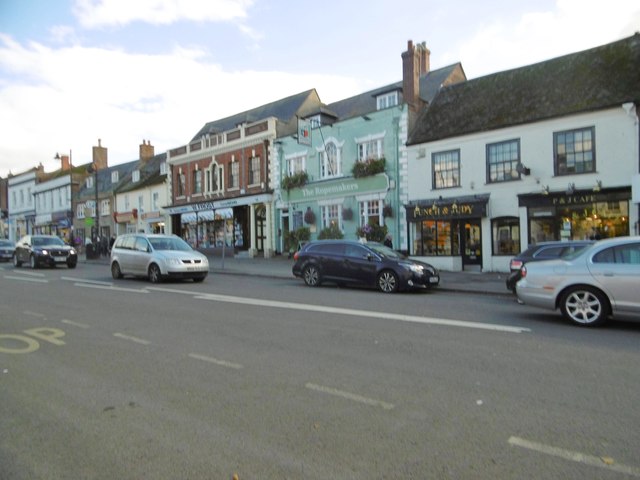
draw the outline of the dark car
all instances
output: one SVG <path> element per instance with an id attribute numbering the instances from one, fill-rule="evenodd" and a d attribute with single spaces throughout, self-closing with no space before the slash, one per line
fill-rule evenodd
<path id="1" fill-rule="evenodd" d="M 318 286 L 324 282 L 333 282 L 339 284 L 356 284 L 378 288 L 382 292 L 389 293 L 412 288 L 429 288 L 437 286 L 440 280 L 439 271 L 434 267 L 426 263 L 413 260 L 379 243 L 342 240 L 321 240 L 307 243 L 294 256 L 295 263 L 291 270 L 296 277 L 301 277 L 308 286 Z"/>
<path id="2" fill-rule="evenodd" d="M 14 243 L 8 240 L 4 239 L 0 239 L 0 261 L 11 261 L 15 247 Z"/>
<path id="3" fill-rule="evenodd" d="M 516 291 L 516 284 L 522 277 L 521 269 L 526 263 L 545 260 L 557 259 L 581 250 L 595 242 L 586 240 L 582 241 L 559 241 L 541 242 L 530 246 L 524 251 L 519 254 L 510 260 L 510 274 L 505 282 L 508 289 L 515 293 Z"/>
<path id="4" fill-rule="evenodd" d="M 13 263 L 15 267 L 19 267 L 24 263 L 29 263 L 31 267 L 35 269 L 39 266 L 43 265 L 54 267 L 59 264 L 64 264 L 69 268 L 75 268 L 77 264 L 77 253 L 74 248 L 64 243 L 59 237 L 51 235 L 26 235 L 17 242 L 13 256 Z"/>

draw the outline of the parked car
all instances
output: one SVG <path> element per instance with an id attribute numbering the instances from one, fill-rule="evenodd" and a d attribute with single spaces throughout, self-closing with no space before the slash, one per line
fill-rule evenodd
<path id="1" fill-rule="evenodd" d="M 307 286 L 318 286 L 324 282 L 334 282 L 339 284 L 357 284 L 374 287 L 385 293 L 389 293 L 411 288 L 429 288 L 437 286 L 440 280 L 439 272 L 436 268 L 426 263 L 413 260 L 379 243 L 342 240 L 321 240 L 307 243 L 294 255 L 295 262 L 292 268 L 294 276 L 302 278 Z"/>
<path id="2" fill-rule="evenodd" d="M 11 261 L 13 256 L 15 245 L 13 242 L 4 239 L 0 239 L 0 261 Z"/>
<path id="3" fill-rule="evenodd" d="M 209 265 L 207 257 L 191 248 L 189 244 L 176 235 L 154 234 L 126 234 L 117 237 L 111 250 L 110 259 L 111 274 L 114 279 L 119 279 L 126 275 L 146 277 L 153 283 L 157 283 L 165 279 L 191 279 L 195 282 L 202 282 L 207 276 L 209 272 Z"/>
<path id="4" fill-rule="evenodd" d="M 590 246 L 563 259 L 543 261 L 526 264 L 522 269 L 523 278 L 516 284 L 516 291 L 519 299 L 525 304 L 554 310 L 559 308 L 566 319 L 578 325 L 593 326 L 604 324 L 610 316 L 621 314 L 640 314 L 639 282 L 640 278 L 640 236 L 633 237 L 621 237 L 599 241 Z"/>
<path id="5" fill-rule="evenodd" d="M 15 267 L 19 267 L 24 263 L 29 263 L 32 269 L 43 265 L 54 267 L 65 263 L 68 268 L 75 268 L 77 264 L 77 251 L 72 247 L 66 244 L 63 240 L 56 236 L 50 235 L 25 235 L 16 243 L 13 255 L 13 263 Z"/>
<path id="6" fill-rule="evenodd" d="M 515 293 L 515 284 L 522 278 L 521 273 L 521 269 L 527 262 L 555 259 L 570 255 L 594 243 L 593 241 L 585 240 L 579 240 L 575 241 L 556 241 L 542 242 L 529 246 L 527 249 L 510 260 L 510 273 L 506 281 L 506 288 Z"/>

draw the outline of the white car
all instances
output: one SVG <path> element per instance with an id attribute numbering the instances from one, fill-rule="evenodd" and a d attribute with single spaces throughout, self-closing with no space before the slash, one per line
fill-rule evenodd
<path id="1" fill-rule="evenodd" d="M 522 267 L 522 278 L 516 285 L 517 296 L 524 304 L 553 310 L 560 309 L 564 317 L 578 325 L 587 326 L 602 325 L 608 318 L 619 314 L 640 315 L 640 236 L 633 237 L 620 237 L 599 241 L 571 256 L 562 259 L 528 263 Z"/>
<path id="2" fill-rule="evenodd" d="M 112 246 L 110 261 L 112 277 L 118 279 L 126 275 L 147 277 L 152 283 L 157 283 L 165 279 L 191 279 L 195 282 L 201 282 L 206 278 L 209 272 L 209 263 L 207 257 L 191 248 L 186 242 L 176 235 L 152 234 L 126 234 L 118 237 Z"/>

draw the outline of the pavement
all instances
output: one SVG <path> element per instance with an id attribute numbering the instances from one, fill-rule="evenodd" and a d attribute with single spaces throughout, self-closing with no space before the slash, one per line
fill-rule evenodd
<path id="1" fill-rule="evenodd" d="M 248 275 L 275 278 L 295 278 L 291 271 L 294 261 L 284 256 L 278 255 L 272 258 L 236 256 L 229 257 L 209 256 L 210 272 L 215 275 Z M 507 290 L 505 283 L 508 273 L 482 272 L 458 272 L 440 271 L 441 280 L 438 289 L 446 291 L 499 295 L 513 298 L 513 294 Z M 79 262 L 109 264 L 109 257 L 103 257 L 96 259 L 87 259 L 82 253 L 79 258 Z"/>

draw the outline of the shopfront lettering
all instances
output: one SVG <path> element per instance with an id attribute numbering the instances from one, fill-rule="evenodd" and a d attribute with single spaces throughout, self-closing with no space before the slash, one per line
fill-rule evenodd
<path id="1" fill-rule="evenodd" d="M 596 195 L 585 194 L 587 195 L 577 195 L 554 197 L 551 202 L 555 205 L 565 205 L 582 204 L 593 203 L 597 201 Z"/>
<path id="2" fill-rule="evenodd" d="M 454 203 L 450 205 L 437 205 L 435 204 L 429 207 L 424 207 L 416 206 L 413 212 L 415 218 L 424 217 L 436 218 L 437 217 L 468 216 L 473 216 L 474 212 L 474 204 L 460 204 Z"/>

